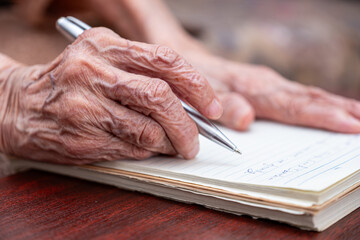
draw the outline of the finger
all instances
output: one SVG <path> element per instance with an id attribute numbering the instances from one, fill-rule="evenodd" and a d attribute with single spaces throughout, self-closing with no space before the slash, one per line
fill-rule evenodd
<path id="1" fill-rule="evenodd" d="M 283 96 L 279 99 L 272 99 L 273 103 L 277 102 L 276 105 L 268 106 L 268 114 L 262 115 L 265 117 L 282 122 L 325 129 L 338 132 L 349 133 L 360 133 L 360 121 L 354 117 L 345 110 L 333 105 L 319 101 L 310 97 L 297 97 Z"/>
<path id="2" fill-rule="evenodd" d="M 104 132 L 116 137 L 120 140 L 152 152 L 167 154 L 174 154 L 176 153 L 164 131 L 160 125 L 156 121 L 137 112 L 120 105 L 98 93 L 94 94 L 89 94 L 89 92 L 85 95 L 68 92 L 66 97 L 62 103 L 56 107 L 56 115 L 61 116 L 57 122 L 65 126 L 72 122 L 75 128 L 79 128 L 83 131 L 77 131 L 73 134 L 73 138 L 82 132 L 87 133 L 82 137 L 86 140 L 90 136 L 104 135 Z M 63 107 L 71 104 L 78 107 L 74 109 Z M 41 110 L 46 111 L 47 107 Z M 47 126 L 48 129 L 53 126 Z"/>
<path id="3" fill-rule="evenodd" d="M 69 125 L 69 122 L 73 122 L 76 128 L 88 126 L 94 126 L 113 135 L 118 137 L 121 140 L 145 149 L 149 151 L 167 154 L 174 154 L 176 153 L 162 127 L 155 121 L 149 117 L 127 108 L 118 104 L 112 100 L 105 97 L 97 90 L 95 90 L 95 94 L 89 94 L 89 91 L 85 94 L 73 94 L 70 89 L 66 94 L 66 98 L 59 105 L 59 101 L 52 104 L 56 104 L 56 115 L 62 117 L 59 117 L 58 123 L 62 125 Z M 74 109 L 63 107 L 71 104 L 78 107 Z M 41 111 L 46 111 L 47 107 L 42 107 Z M 87 132 L 92 133 L 87 129 L 83 129 Z"/>
<path id="4" fill-rule="evenodd" d="M 240 94 L 228 92 L 224 93 L 217 94 L 223 106 L 224 111 L 223 114 L 218 121 L 222 124 L 230 128 L 237 130 L 243 131 L 247 129 L 254 120 L 255 116 L 254 110 L 247 100 L 243 98 Z"/>
<path id="5" fill-rule="evenodd" d="M 222 113 L 222 107 L 213 90 L 205 78 L 194 69 L 186 60 L 171 49 L 165 46 L 153 45 L 137 42 L 128 41 L 112 33 L 108 35 L 104 35 L 104 28 L 94 28 L 81 35 L 84 42 L 89 45 L 91 49 L 99 52 L 101 57 L 104 58 L 114 66 L 125 71 L 161 79 L 167 82 L 178 96 L 188 102 L 208 118 L 215 119 L 219 118 Z M 87 35 L 97 39 L 97 42 L 85 40 Z M 108 36 L 113 34 L 113 38 Z M 95 34 L 98 32 L 102 34 Z"/>
<path id="6" fill-rule="evenodd" d="M 103 93 L 107 97 L 118 102 L 122 105 L 139 112 L 152 118 L 159 123 L 166 133 L 176 151 L 187 159 L 194 158 L 199 149 L 198 134 L 197 128 L 195 124 L 190 118 L 183 108 L 179 100 L 166 82 L 160 79 L 145 77 L 145 76 L 128 73 L 110 66 L 106 68 L 110 74 L 107 81 L 98 81 L 94 83 Z"/>
<path id="7" fill-rule="evenodd" d="M 156 155 L 157 153 L 152 152 L 145 149 L 121 140 L 120 140 L 116 137 L 109 136 L 108 141 L 104 147 L 103 147 L 101 152 L 101 156 L 98 157 L 99 161 L 113 161 L 121 159 L 132 159 L 141 160 L 149 158 L 152 156 Z"/>
<path id="8" fill-rule="evenodd" d="M 155 155 L 155 153 L 134 145 L 123 141 L 98 129 L 98 133 L 94 136 L 88 136 L 86 137 L 75 134 L 77 133 L 67 135 L 67 139 L 63 144 L 59 144 L 56 148 L 48 149 L 45 151 L 36 151 L 28 157 L 33 160 L 63 164 L 80 165 L 102 161 L 113 161 L 123 159 L 145 159 Z M 46 139 L 49 137 L 46 132 L 42 132 L 39 139 L 43 139 L 43 144 L 41 141 L 33 144 L 41 144 L 45 146 L 47 145 Z"/>
<path id="9" fill-rule="evenodd" d="M 177 153 L 176 152 L 172 145 L 163 128 L 155 121 L 151 118 L 133 110 L 127 108 L 109 99 L 103 100 L 103 108 L 108 114 L 103 114 L 99 121 L 103 129 L 105 129 L 120 139 L 136 146 L 152 152 L 172 155 Z"/>
<path id="10" fill-rule="evenodd" d="M 360 133 L 360 121 L 352 116 L 352 115 L 341 109 L 332 107 L 328 105 L 326 106 L 314 104 L 307 106 L 303 112 L 297 120 L 298 124 L 327 129 L 328 130 L 345 133 Z"/>
<path id="11" fill-rule="evenodd" d="M 316 98 L 321 99 L 328 103 L 344 109 L 351 113 L 354 117 L 359 118 L 360 118 L 360 102 L 353 99 L 351 99 L 333 94 L 325 91 L 319 88 L 313 87 L 308 87 L 309 91 L 312 96 Z"/>

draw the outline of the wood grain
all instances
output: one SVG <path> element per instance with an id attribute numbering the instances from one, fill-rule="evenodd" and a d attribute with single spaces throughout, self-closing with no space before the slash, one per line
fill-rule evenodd
<path id="1" fill-rule="evenodd" d="M 322 233 L 303 231 L 287 225 L 265 220 L 255 220 L 249 217 L 237 216 L 219 212 L 195 205 L 189 205 L 155 197 L 149 195 L 122 190 L 113 187 L 39 171 L 28 171 L 0 179 L 0 239 L 141 239 L 359 239 L 360 233 L 360 209 L 358 209 Z"/>

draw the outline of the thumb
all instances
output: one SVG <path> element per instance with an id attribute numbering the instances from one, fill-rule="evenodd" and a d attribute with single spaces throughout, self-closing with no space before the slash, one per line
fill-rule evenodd
<path id="1" fill-rule="evenodd" d="M 249 126 L 255 119 L 255 112 L 253 108 L 247 100 L 238 93 L 232 93 L 226 92 L 228 93 L 219 93 L 217 94 L 222 104 L 223 108 L 223 114 L 218 121 L 225 126 L 233 129 L 242 131 L 246 130 Z"/>

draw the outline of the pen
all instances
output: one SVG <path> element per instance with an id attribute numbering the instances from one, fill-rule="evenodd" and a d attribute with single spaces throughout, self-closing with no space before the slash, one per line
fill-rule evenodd
<path id="1" fill-rule="evenodd" d="M 241 153 L 237 147 L 209 120 L 202 115 L 197 111 L 182 101 L 180 100 L 184 109 L 189 115 L 196 124 L 198 128 L 200 134 L 214 142 L 234 152 L 241 154 Z M 91 28 L 90 26 L 83 22 L 73 17 L 67 16 L 69 17 L 62 17 L 58 19 L 56 25 L 57 29 L 71 41 L 73 41 L 84 31 Z"/>

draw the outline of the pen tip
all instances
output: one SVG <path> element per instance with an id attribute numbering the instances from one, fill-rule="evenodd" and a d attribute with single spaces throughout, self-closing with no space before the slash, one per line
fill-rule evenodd
<path id="1" fill-rule="evenodd" d="M 242 154 L 239 149 L 238 150 L 237 148 L 233 151 L 241 155 Z"/>

